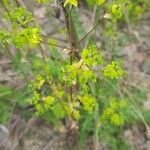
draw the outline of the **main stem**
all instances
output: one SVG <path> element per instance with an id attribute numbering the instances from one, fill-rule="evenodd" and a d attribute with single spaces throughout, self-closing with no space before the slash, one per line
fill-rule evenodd
<path id="1" fill-rule="evenodd" d="M 72 65 L 73 61 L 73 53 L 72 49 L 73 51 L 72 39 L 71 26 L 71 8 L 69 8 L 69 17 L 68 15 L 69 19 L 68 17 L 69 21 L 69 29 L 68 27 L 69 35 L 69 39 L 71 40 L 69 40 L 71 52 L 70 55 L 70 65 Z M 73 88 L 71 85 L 70 90 L 70 100 L 73 101 Z"/>
<path id="2" fill-rule="evenodd" d="M 72 29 L 72 25 L 70 24 L 72 24 L 71 19 L 71 11 L 72 11 L 71 7 L 65 8 L 63 7 L 64 12 L 66 21 L 66 24 L 68 32 L 69 46 L 70 51 L 71 49 L 70 56 L 70 65 L 72 65 L 73 61 L 73 56 L 74 52 L 73 54 L 73 50 L 75 47 L 73 46 L 75 46 L 73 34 L 72 31 L 73 33 Z M 70 90 L 70 100 L 73 101 L 73 88 L 71 85 Z"/>

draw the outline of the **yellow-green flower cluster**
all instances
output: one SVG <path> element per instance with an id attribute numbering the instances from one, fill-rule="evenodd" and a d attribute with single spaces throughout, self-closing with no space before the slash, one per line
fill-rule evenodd
<path id="1" fill-rule="evenodd" d="M 117 113 L 113 113 L 115 114 L 112 114 L 111 119 L 111 123 L 116 125 L 119 126 L 124 124 L 124 120 L 122 116 Z"/>
<path id="2" fill-rule="evenodd" d="M 55 99 L 55 98 L 51 96 L 41 97 L 41 95 L 35 91 L 34 94 L 33 98 L 31 102 L 32 105 L 33 103 L 37 111 L 36 113 L 39 114 L 41 114 L 48 110 L 51 110 L 49 109 L 53 106 Z"/>
<path id="3" fill-rule="evenodd" d="M 111 122 L 111 123 L 116 125 L 119 126 L 124 124 L 124 116 L 121 115 L 121 110 L 122 112 L 124 108 L 125 109 L 127 104 L 125 100 L 122 100 L 118 101 L 114 99 L 111 99 L 109 106 L 104 110 L 100 118 L 101 121 L 104 122 Z"/>
<path id="4" fill-rule="evenodd" d="M 72 103 L 68 105 L 64 105 L 65 112 L 68 117 L 72 116 L 75 120 L 79 120 L 80 116 L 80 111 L 78 110 L 79 104 L 80 106 L 79 102 L 72 102 Z"/>
<path id="5" fill-rule="evenodd" d="M 11 39 L 11 36 L 9 32 L 5 31 L 0 31 L 0 43 L 3 45 L 7 46 L 9 43 Z"/>
<path id="6" fill-rule="evenodd" d="M 64 7 L 68 4 L 71 4 L 75 6 L 76 8 L 78 5 L 78 1 L 80 0 L 65 0 Z M 90 0 L 90 3 L 89 1 L 89 0 L 88 1 L 89 3 L 100 5 L 104 3 L 106 0 Z"/>
<path id="7" fill-rule="evenodd" d="M 93 68 L 98 65 L 104 64 L 103 63 L 103 59 L 102 54 L 98 51 L 96 46 L 94 45 L 89 45 L 87 48 L 83 49 L 82 54 L 81 52 L 81 57 L 82 57 L 80 61 L 71 65 L 67 65 L 64 70 L 64 80 L 65 80 L 67 84 L 72 85 L 76 84 L 78 80 L 81 90 L 86 91 L 86 92 L 89 91 L 89 87 L 87 85 L 88 82 L 91 81 L 96 82 L 96 75 L 92 69 Z"/>
<path id="8" fill-rule="evenodd" d="M 25 25 L 25 24 L 30 22 L 31 20 L 32 22 L 33 17 L 31 12 L 28 12 L 25 8 L 21 7 L 20 7 L 10 10 L 9 14 L 7 14 L 5 15 L 6 19 L 12 20 L 10 21 L 15 24 L 20 24 Z"/>
<path id="9" fill-rule="evenodd" d="M 95 0 L 95 3 L 99 5 L 103 4 L 106 0 Z"/>
<path id="10" fill-rule="evenodd" d="M 64 7 L 68 4 L 72 4 L 73 5 L 76 7 L 78 6 L 78 0 L 65 0 Z"/>
<path id="11" fill-rule="evenodd" d="M 92 95 L 87 94 L 85 95 L 84 95 L 81 97 L 79 97 L 79 100 L 83 106 L 83 109 L 88 112 L 91 113 L 92 113 L 95 105 L 95 101 L 94 97 L 90 96 Z"/>
<path id="12" fill-rule="evenodd" d="M 112 14 L 116 17 L 114 18 L 118 18 L 118 19 L 122 17 L 123 13 L 122 10 L 121 5 L 117 4 L 114 4 L 112 7 Z"/>
<path id="13" fill-rule="evenodd" d="M 103 64 L 103 59 L 102 55 L 97 49 L 96 45 L 89 45 L 87 48 L 83 49 L 82 54 L 81 52 L 81 56 L 84 61 L 85 65 L 90 66 L 90 67 Z"/>
<path id="14" fill-rule="evenodd" d="M 33 96 L 33 97 L 30 102 L 30 103 L 34 105 L 37 111 L 37 114 L 41 114 L 50 109 L 53 105 L 55 101 L 55 98 L 53 96 L 49 96 L 41 95 L 42 94 L 38 91 L 41 89 L 45 82 L 45 78 L 44 80 L 43 77 L 39 75 L 36 77 L 36 82 L 33 83 L 33 86 L 35 90 Z"/>
<path id="15" fill-rule="evenodd" d="M 36 78 L 37 82 L 35 84 L 37 85 L 34 85 L 38 88 L 36 89 L 40 89 L 43 84 L 44 84 L 45 80 L 46 79 L 42 79 L 44 78 L 40 75 L 39 74 Z"/>
<path id="16" fill-rule="evenodd" d="M 78 120 L 80 117 L 80 110 L 84 110 L 89 113 L 92 113 L 94 109 L 95 104 L 95 100 L 93 96 L 92 98 L 92 95 L 88 94 L 81 96 L 80 95 L 75 98 L 74 101 L 71 101 L 66 103 L 65 101 L 61 103 L 62 106 L 64 110 L 63 110 L 67 117 L 71 117 L 75 119 L 76 120 Z M 53 108 L 54 107 L 50 108 L 53 109 Z M 56 111 L 58 111 L 57 109 Z"/>
<path id="17" fill-rule="evenodd" d="M 20 31 L 15 35 L 14 34 L 13 42 L 16 47 L 21 48 L 22 48 L 27 45 L 32 48 L 36 47 L 42 39 L 41 37 L 39 28 L 36 28 L 31 27 L 24 29 Z"/>
<path id="18" fill-rule="evenodd" d="M 117 79 L 121 77 L 121 76 L 125 76 L 126 74 L 124 70 L 122 70 L 121 66 L 121 62 L 116 61 L 112 61 L 112 63 L 107 65 L 102 71 L 102 74 L 106 77 L 113 79 Z"/>
<path id="19" fill-rule="evenodd" d="M 90 70 L 85 64 L 83 59 L 82 59 L 77 63 L 75 63 L 71 65 L 67 65 L 66 68 L 66 70 L 64 70 L 64 79 L 68 85 L 73 85 L 77 83 L 77 80 L 78 78 L 78 82 L 80 83 L 82 89 L 84 90 L 88 90 L 87 83 L 92 80 L 92 81 L 96 81 L 95 75 L 94 75 L 93 71 Z"/>

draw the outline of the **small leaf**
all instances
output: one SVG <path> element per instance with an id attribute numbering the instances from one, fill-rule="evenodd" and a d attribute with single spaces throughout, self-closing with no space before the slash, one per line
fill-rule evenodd
<path id="1" fill-rule="evenodd" d="M 106 0 L 96 0 L 96 4 L 100 5 L 104 3 Z"/>
<path id="2" fill-rule="evenodd" d="M 66 0 L 64 4 L 64 7 L 69 3 L 75 6 L 76 8 L 78 5 L 78 4 L 77 0 Z"/>

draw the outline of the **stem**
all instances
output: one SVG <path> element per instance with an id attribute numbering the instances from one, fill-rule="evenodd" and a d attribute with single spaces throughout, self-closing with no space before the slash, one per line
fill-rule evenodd
<path id="1" fill-rule="evenodd" d="M 71 54 L 70 54 L 70 65 L 72 65 L 73 62 L 73 50 L 72 50 L 74 46 L 73 44 L 73 38 L 72 38 L 72 28 L 71 28 L 71 11 L 73 10 L 71 8 L 69 9 L 69 13 L 68 14 L 69 14 L 69 28 L 68 29 L 69 29 L 70 49 L 71 49 Z M 72 91 L 72 90 L 71 90 Z M 71 92 L 72 93 L 72 92 Z"/>
<path id="2" fill-rule="evenodd" d="M 73 61 L 73 53 L 72 48 L 73 50 L 73 43 L 72 45 L 73 40 L 72 42 L 73 39 L 72 38 L 71 25 L 71 7 L 69 10 L 69 32 L 70 46 L 71 51 L 70 58 L 70 65 L 72 65 Z M 73 88 L 71 85 L 70 90 L 70 98 L 72 102 L 73 100 Z"/>
<path id="3" fill-rule="evenodd" d="M 90 34 L 99 26 L 100 22 L 99 20 L 98 23 L 85 35 L 84 35 L 76 45 L 77 48 L 80 44 L 81 43 L 85 40 L 88 35 Z"/>
<path id="4" fill-rule="evenodd" d="M 70 50 L 70 48 L 64 47 L 60 45 L 51 43 L 49 43 L 45 41 L 39 41 L 45 44 L 53 46 L 58 47 L 62 49 L 66 49 Z"/>
<path id="5" fill-rule="evenodd" d="M 98 117 L 99 119 L 99 108 L 98 104 L 96 104 L 95 109 L 94 117 L 95 121 L 95 127 L 94 140 L 94 150 L 98 150 L 99 148 L 99 129 L 100 125 L 99 121 Z"/>
<path id="6" fill-rule="evenodd" d="M 62 6 L 63 7 L 64 15 L 65 13 L 66 24 L 68 32 L 68 39 L 71 52 L 70 55 L 70 66 L 73 62 L 73 51 L 74 45 L 75 47 L 73 40 L 74 42 L 73 37 L 72 31 L 71 20 L 71 10 L 72 10 L 70 6 L 68 11 L 68 8 L 66 8 Z M 70 90 L 70 100 L 73 101 L 73 88 L 71 85 Z"/>

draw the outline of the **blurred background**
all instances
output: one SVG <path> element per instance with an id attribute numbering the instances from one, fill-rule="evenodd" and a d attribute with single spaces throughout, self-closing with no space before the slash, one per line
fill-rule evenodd
<path id="1" fill-rule="evenodd" d="M 134 4 L 129 12 L 123 12 L 122 17 L 114 21 L 110 21 L 110 17 L 107 13 L 108 6 L 107 2 L 101 6 L 93 5 L 92 0 L 83 0 L 79 2 L 79 7 L 73 9 L 71 17 L 73 25 L 75 29 L 75 36 L 76 40 L 80 39 L 94 27 L 96 23 L 100 20 L 100 24 L 86 38 L 82 43 L 80 49 L 87 47 L 89 43 L 96 43 L 97 47 L 102 50 L 106 60 L 119 59 L 124 60 L 124 68 L 127 72 L 127 78 L 116 82 L 111 80 L 107 81 L 108 84 L 99 83 L 97 89 L 102 88 L 101 93 L 103 93 L 101 97 L 104 100 L 111 96 L 117 96 L 116 91 L 126 100 L 128 104 L 125 112 L 122 112 L 125 117 L 125 121 L 124 125 L 120 127 L 107 124 L 99 129 L 95 124 L 96 113 L 89 115 L 83 113 L 81 120 L 78 123 L 74 122 L 70 123 L 65 119 L 60 117 L 62 112 L 58 112 L 54 115 L 49 114 L 37 117 L 35 113 L 34 107 L 30 104 L 29 100 L 32 95 L 32 91 L 30 84 L 36 74 L 41 73 L 42 64 L 40 51 L 41 47 L 51 60 L 48 62 L 53 74 L 57 76 L 60 64 L 56 62 L 68 59 L 68 57 L 63 51 L 64 48 L 69 46 L 65 17 L 62 5 L 60 0 L 40 0 L 10 0 L 8 4 L 6 0 L 0 0 L 0 31 L 4 29 L 7 31 L 12 31 L 12 23 L 5 18 L 5 14 L 9 12 L 9 5 L 16 7 L 24 7 L 33 14 L 34 19 L 34 23 L 40 27 L 43 38 L 51 44 L 42 43 L 39 48 L 33 48 L 32 51 L 28 50 L 19 49 L 12 45 L 7 45 L 8 40 L 4 45 L 1 39 L 0 44 L 0 150 L 6 149 L 11 150 L 74 150 L 72 149 L 90 150 L 150 150 L 150 67 L 150 0 L 130 0 Z M 54 64 L 52 60 L 57 60 Z"/>

